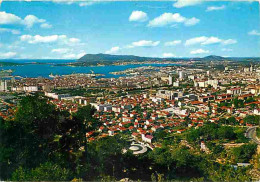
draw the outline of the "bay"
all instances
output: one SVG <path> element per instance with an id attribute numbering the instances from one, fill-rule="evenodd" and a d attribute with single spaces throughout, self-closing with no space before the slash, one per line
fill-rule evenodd
<path id="1" fill-rule="evenodd" d="M 144 66 L 154 66 L 156 67 L 173 66 L 178 64 L 137 64 L 119 65 L 97 66 L 74 66 L 76 67 L 68 66 L 57 66 L 54 64 L 63 63 L 74 62 L 74 60 L 29 60 L 31 61 L 26 60 L 20 61 L 21 60 L 14 62 L 18 63 L 36 63 L 34 64 L 30 64 L 11 66 L 4 66 L 0 67 L 0 70 L 4 69 L 5 70 L 10 69 L 14 71 L 12 75 L 17 76 L 34 78 L 35 77 L 43 77 L 48 78 L 51 73 L 54 75 L 66 75 L 76 73 L 91 73 L 91 71 L 94 71 L 94 73 L 103 74 L 105 78 L 116 78 L 121 76 L 123 75 L 114 75 L 109 73 L 112 72 L 123 71 L 130 68 L 136 68 Z M 15 61 L 11 60 L 9 61 L 5 61 L 8 62 L 13 62 Z M 46 63 L 44 64 L 38 64 L 40 63 Z"/>

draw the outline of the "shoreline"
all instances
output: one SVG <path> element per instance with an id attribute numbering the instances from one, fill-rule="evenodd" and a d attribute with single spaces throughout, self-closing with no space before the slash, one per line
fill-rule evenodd
<path id="1" fill-rule="evenodd" d="M 164 67 L 181 66 L 181 64 L 171 63 L 166 63 L 162 64 L 158 63 L 145 63 L 141 64 L 134 64 L 116 65 L 94 66 L 61 66 L 50 64 L 28 64 L 13 66 L 6 66 L 0 67 L 0 69 L 5 70 L 7 70 L 12 69 L 15 74 L 10 75 L 14 77 L 20 76 L 18 77 L 29 78 L 36 78 L 40 77 L 47 78 L 51 78 L 50 76 L 51 74 L 55 75 L 64 76 L 62 75 L 84 74 L 88 74 L 103 75 L 100 77 L 111 78 L 116 78 L 120 76 L 121 76 L 125 75 L 123 74 L 116 75 L 112 73 L 119 72 L 123 72 L 129 69 L 134 69 L 138 68 L 139 69 L 143 67 L 152 67 L 150 68 Z M 31 70 L 37 70 L 35 69 L 39 70 L 36 75 L 33 71 L 32 73 Z"/>

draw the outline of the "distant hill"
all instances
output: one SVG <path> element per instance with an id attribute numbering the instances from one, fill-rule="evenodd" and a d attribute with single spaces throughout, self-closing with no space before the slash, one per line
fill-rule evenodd
<path id="1" fill-rule="evenodd" d="M 225 58 L 220 56 L 212 55 L 208 55 L 210 56 L 207 56 L 203 58 L 201 58 L 202 60 L 213 61 L 221 61 L 226 60 L 229 58 Z"/>
<path id="2" fill-rule="evenodd" d="M 142 57 L 131 55 L 115 55 L 105 54 L 99 53 L 101 54 L 87 54 L 82 57 L 77 61 L 82 62 L 104 62 L 109 61 L 107 62 L 120 61 L 145 61 L 158 59 L 157 60 L 159 59 L 157 58 Z"/>
<path id="3" fill-rule="evenodd" d="M 101 54 L 87 54 L 82 57 L 79 59 L 78 60 L 76 64 L 84 64 L 82 65 L 91 64 L 95 64 L 99 63 L 106 64 L 110 64 L 111 62 L 115 62 L 119 61 L 123 62 L 124 61 L 139 61 L 137 62 L 146 61 L 151 61 L 155 60 L 160 61 L 160 60 L 175 61 L 187 60 L 200 61 L 226 61 L 224 60 L 233 61 L 260 61 L 260 58 L 258 57 L 247 58 L 239 57 L 223 57 L 214 55 L 210 55 L 202 58 L 165 58 L 147 57 L 143 57 L 131 55 L 115 55 L 105 54 L 99 53 Z"/>

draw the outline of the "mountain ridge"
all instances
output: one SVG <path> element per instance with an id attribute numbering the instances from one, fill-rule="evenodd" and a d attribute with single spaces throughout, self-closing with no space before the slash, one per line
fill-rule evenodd
<path id="1" fill-rule="evenodd" d="M 132 55 L 115 55 L 99 53 L 100 54 L 86 54 L 82 57 L 77 60 L 81 62 L 84 61 L 113 61 L 132 60 L 144 60 L 142 61 L 152 59 L 157 59 L 159 58 L 143 57 Z"/>
<path id="2" fill-rule="evenodd" d="M 178 58 L 174 57 L 170 58 L 150 57 L 146 57 L 131 55 L 117 55 L 98 53 L 100 54 L 86 54 L 82 57 L 77 60 L 78 63 L 89 63 L 87 62 L 96 63 L 98 62 L 105 63 L 120 61 L 136 61 L 140 62 L 145 61 L 161 61 L 159 60 L 174 61 L 188 60 L 199 61 L 232 61 L 236 60 L 241 61 L 239 60 L 255 59 L 259 61 L 260 61 L 260 58 L 258 57 L 225 57 L 214 55 L 210 55 L 203 57 L 188 57 Z"/>
<path id="3" fill-rule="evenodd" d="M 131 55 L 117 55 L 98 53 L 100 54 L 86 54 L 82 57 L 78 59 L 78 62 L 85 62 L 92 61 L 90 62 L 107 61 L 142 61 L 161 60 L 172 60 L 189 59 L 193 59 L 197 60 L 198 59 L 219 60 L 223 60 L 228 59 L 220 56 L 212 55 L 211 55 L 201 58 L 178 58 L 174 57 L 170 58 L 150 57 L 146 57 Z"/>

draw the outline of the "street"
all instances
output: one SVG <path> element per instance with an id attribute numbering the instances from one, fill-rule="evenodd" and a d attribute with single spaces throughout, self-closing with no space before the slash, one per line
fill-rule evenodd
<path id="1" fill-rule="evenodd" d="M 260 145 L 260 141 L 256 136 L 256 128 L 258 127 L 252 127 L 248 128 L 245 135 L 247 136 L 245 137 L 252 139 L 256 144 Z"/>

